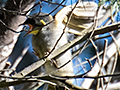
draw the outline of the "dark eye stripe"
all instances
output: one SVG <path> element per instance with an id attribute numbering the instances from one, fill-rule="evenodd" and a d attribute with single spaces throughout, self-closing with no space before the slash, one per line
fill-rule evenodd
<path id="1" fill-rule="evenodd" d="M 24 23 L 25 24 L 29 24 L 34 25 L 35 24 L 35 20 L 33 19 L 28 18 Z"/>
<path id="2" fill-rule="evenodd" d="M 46 25 L 42 25 L 36 24 L 34 26 L 40 27 L 44 27 Z"/>

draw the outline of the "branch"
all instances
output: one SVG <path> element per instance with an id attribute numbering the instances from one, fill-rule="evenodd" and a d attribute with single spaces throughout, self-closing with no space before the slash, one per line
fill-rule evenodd
<path id="1" fill-rule="evenodd" d="M 71 41 L 68 43 L 67 43 L 61 47 L 53 51 L 50 56 L 47 57 L 47 59 L 54 58 L 64 53 L 68 50 L 76 45 L 81 43 L 86 40 L 87 40 L 88 37 L 89 39 L 90 34 L 91 36 L 92 30 L 91 32 L 86 34 L 82 36 L 78 36 L 77 38 L 72 41 Z M 95 31 L 93 35 L 93 36 L 106 33 L 112 31 L 120 29 L 120 22 L 113 24 L 100 28 L 95 29 Z"/>
<path id="2" fill-rule="evenodd" d="M 84 74 L 80 75 L 72 76 L 64 76 L 62 77 L 50 75 L 35 76 L 20 77 L 16 77 L 6 76 L 0 75 L 0 77 L 5 78 L 15 79 L 13 80 L 15 81 L 3 82 L 5 81 L 1 82 L 0 83 L 0 87 L 4 87 L 16 85 L 27 82 L 41 82 L 39 81 L 46 83 L 51 83 L 49 81 L 52 80 L 63 82 L 65 82 L 65 80 L 77 78 L 84 78 L 95 79 L 107 77 L 113 77 L 120 76 L 120 73 L 114 73 L 116 74 L 111 74 L 99 76 L 84 76 Z M 65 84 L 69 84 L 70 85 L 69 83 L 65 83 Z M 17 80 L 18 81 L 15 80 L 16 78 Z M 48 81 L 46 81 L 47 79 Z"/>

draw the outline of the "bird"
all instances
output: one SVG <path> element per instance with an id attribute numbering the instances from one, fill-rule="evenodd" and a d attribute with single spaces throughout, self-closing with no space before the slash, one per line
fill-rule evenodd
<path id="1" fill-rule="evenodd" d="M 54 17 L 45 13 L 42 12 L 38 15 L 32 15 L 37 17 L 30 17 L 23 23 L 20 25 L 27 25 L 29 26 L 29 30 L 26 32 L 25 36 L 27 36 L 29 34 L 33 34 L 32 37 L 32 46 L 35 54 L 39 59 L 45 59 L 49 54 L 54 47 L 57 41 L 58 43 L 55 48 L 55 50 L 67 43 L 68 43 L 67 37 L 67 33 L 64 33 L 62 37 L 61 38 L 60 37 L 61 35 L 63 32 L 64 24 L 63 26 L 62 22 L 57 21 Z M 71 51 L 69 50 L 63 54 L 57 57 L 50 60 L 51 61 L 46 61 L 46 62 L 43 66 L 45 69 L 45 75 L 63 76 L 73 76 L 74 74 L 73 69 L 73 65 L 71 58 Z M 53 82 L 60 86 L 64 84 L 59 81 L 51 80 L 51 82 Z M 65 80 L 65 82 L 70 83 L 74 82 L 73 81 L 74 80 L 69 80 Z M 58 39 L 60 38 L 60 39 L 59 42 Z M 32 85 L 34 85 L 33 82 Z M 71 59 L 71 62 L 68 61 L 70 61 Z M 63 68 L 58 68 L 61 67 Z"/>
<path id="2" fill-rule="evenodd" d="M 63 33 L 63 31 L 64 25 L 55 19 L 54 20 L 53 16 L 41 12 L 38 16 L 34 17 L 32 17 L 28 18 L 23 24 L 20 25 L 27 25 L 29 26 L 29 30 L 27 32 L 25 36 L 29 34 L 33 34 L 32 39 L 32 44 L 35 55 L 38 56 L 39 59 L 42 59 L 46 57 L 51 51 L 55 45 L 57 41 L 59 38 L 61 39 L 60 40 L 57 45 L 56 44 L 55 50 L 60 47 L 67 43 L 68 43 L 67 37 L 66 33 L 60 38 L 61 34 Z M 51 61 L 47 61 L 44 66 L 46 71 L 46 74 L 49 74 L 57 76 L 69 76 L 74 75 L 73 72 L 72 62 L 69 63 L 63 67 L 59 69 L 56 69 L 58 68 L 54 65 L 56 64 L 59 68 L 60 67 L 66 63 L 70 60 L 71 60 L 71 51 L 69 50 L 67 51 L 63 54 L 60 56 L 53 59 L 55 62 L 56 63 L 54 64 L 51 59 Z M 56 72 L 54 71 L 57 70 Z"/>

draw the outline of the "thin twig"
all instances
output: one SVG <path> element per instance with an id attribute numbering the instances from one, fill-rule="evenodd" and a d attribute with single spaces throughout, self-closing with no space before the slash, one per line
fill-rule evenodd
<path id="1" fill-rule="evenodd" d="M 68 19 L 67 23 L 66 23 L 62 33 L 58 40 L 56 42 L 54 46 L 50 52 L 47 57 L 54 51 L 58 43 L 64 34 L 65 32 L 66 27 L 67 27 L 72 15 L 73 10 L 74 10 L 79 2 L 79 0 L 77 2 L 71 11 L 70 15 Z"/>
<path id="2" fill-rule="evenodd" d="M 21 0 L 19 5 L 20 13 L 22 10 L 21 9 L 23 1 L 24 0 Z"/>
<path id="3" fill-rule="evenodd" d="M 100 71 L 101 75 L 103 75 L 102 70 L 104 67 L 105 66 L 103 66 L 106 54 L 107 50 L 108 41 L 109 40 L 105 39 L 104 50 L 102 60 Z M 104 83 L 103 84 L 104 81 L 103 80 L 105 79 L 101 78 L 101 84 L 102 90 L 105 90 L 103 89 Z"/>
<path id="4" fill-rule="evenodd" d="M 97 61 L 100 68 L 101 70 L 101 68 L 100 65 L 101 67 L 100 62 L 100 58 L 97 46 L 95 44 L 91 38 L 90 40 L 96 52 L 97 57 Z M 97 83 L 96 90 L 98 90 L 98 89 L 100 85 L 100 79 L 97 79 Z M 100 71 L 98 74 L 99 77 L 100 73 Z"/>
<path id="5" fill-rule="evenodd" d="M 0 21 L 7 29 L 8 30 L 9 30 L 15 33 L 20 33 L 24 31 L 16 31 L 10 28 L 0 19 Z"/>
<path id="6" fill-rule="evenodd" d="M 88 60 L 90 59 L 85 58 L 85 60 L 87 60 L 91 68 L 93 67 L 90 61 Z"/>
<path id="7" fill-rule="evenodd" d="M 113 37 L 112 33 L 109 33 L 111 36 L 116 46 L 117 52 L 116 50 L 115 57 L 113 65 L 111 72 L 111 74 L 113 74 L 115 70 L 117 62 L 117 59 L 119 51 L 119 47 L 114 36 Z M 109 77 L 107 84 L 105 88 L 105 90 L 107 89 L 108 84 L 110 81 L 112 77 Z"/>
<path id="8" fill-rule="evenodd" d="M 64 7 L 67 5 L 61 5 L 63 4 L 60 5 L 60 3 L 50 2 L 51 1 L 41 0 L 50 4 L 51 4 L 59 5 Z"/>
<path id="9" fill-rule="evenodd" d="M 16 76 L 17 77 L 13 76 L 15 77 L 11 76 L 7 76 L 0 74 L 0 77 L 4 78 L 17 79 L 21 80 L 20 79 L 22 80 L 23 79 L 35 79 L 48 80 L 54 80 L 52 79 L 57 80 L 63 80 L 64 81 L 69 79 L 80 78 L 84 78 L 95 79 L 107 77 L 113 77 L 120 76 L 120 73 L 109 74 L 98 76 L 86 76 L 86 75 L 90 70 L 84 73 L 85 74 L 71 76 L 60 76 L 48 75 L 34 76 L 18 77 Z"/>
<path id="10" fill-rule="evenodd" d="M 13 14 L 14 15 L 19 15 L 26 16 L 26 12 L 28 11 L 24 12 L 21 12 L 12 10 L 8 10 L 5 8 L 0 6 L 0 10 L 8 12 Z"/>
<path id="11" fill-rule="evenodd" d="M 64 1 L 65 3 L 65 0 L 63 0 L 57 7 L 48 14 L 49 16 L 51 14 L 63 4 Z"/>
<path id="12" fill-rule="evenodd" d="M 21 54 L 16 60 L 10 69 L 16 70 L 16 68 L 23 58 L 23 57 L 27 52 L 29 48 L 29 46 L 28 46 L 24 48 Z M 9 76 L 12 72 L 13 71 L 9 71 Z"/>

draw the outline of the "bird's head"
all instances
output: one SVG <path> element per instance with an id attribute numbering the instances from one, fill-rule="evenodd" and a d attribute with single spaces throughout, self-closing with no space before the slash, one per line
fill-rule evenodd
<path id="1" fill-rule="evenodd" d="M 22 25 L 26 25 L 24 26 L 28 25 L 29 26 L 29 30 L 27 32 L 24 36 L 28 35 L 29 34 L 37 35 L 39 31 L 40 30 L 47 24 L 43 21 L 45 20 L 42 20 L 42 19 L 38 21 L 37 19 L 37 21 L 33 19 L 29 18 L 25 21 L 25 22 L 19 25 L 19 26 Z"/>

